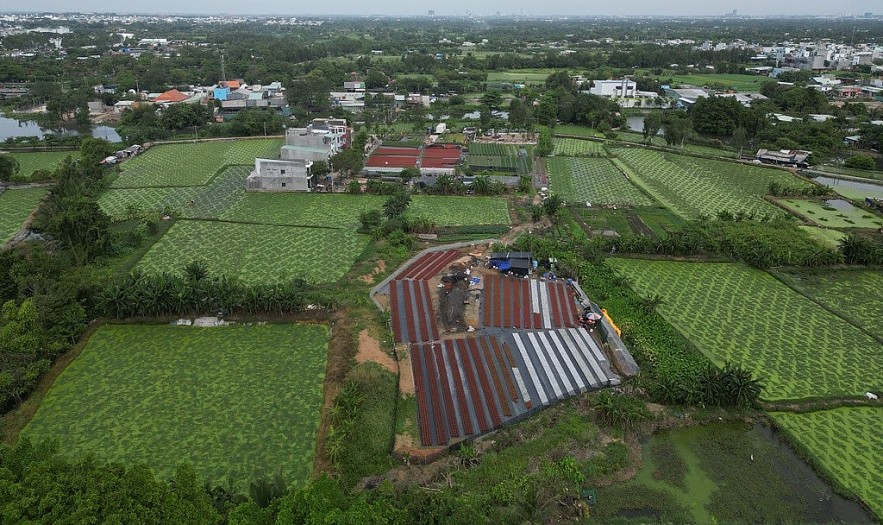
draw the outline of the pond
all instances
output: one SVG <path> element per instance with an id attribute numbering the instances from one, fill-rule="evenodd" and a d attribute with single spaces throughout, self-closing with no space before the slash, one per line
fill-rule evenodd
<path id="1" fill-rule="evenodd" d="M 33 120 L 21 120 L 9 118 L 0 113 L 0 142 L 4 141 L 8 138 L 13 137 L 37 137 L 42 138 L 46 135 L 50 134 L 59 135 L 79 135 L 83 133 L 80 130 L 72 128 L 49 128 L 43 127 L 37 122 Z M 92 127 L 90 131 L 91 136 L 104 139 L 113 142 L 121 142 L 121 138 L 113 127 L 103 126 L 98 126 Z"/>
<path id="2" fill-rule="evenodd" d="M 837 178 L 820 176 L 813 179 L 815 182 L 829 186 L 838 193 L 848 198 L 863 201 L 865 197 L 872 197 L 883 198 L 883 185 L 880 185 Z"/>
<path id="3" fill-rule="evenodd" d="M 859 504 L 841 497 L 804 462 L 792 450 L 782 439 L 767 426 L 741 423 L 719 423 L 658 432 L 642 445 L 642 464 L 634 479 L 599 489 L 595 515 L 602 519 L 657 516 L 667 521 L 700 523 L 727 522 L 768 523 L 836 523 L 870 524 L 875 522 Z"/>
<path id="4" fill-rule="evenodd" d="M 850 212 L 858 209 L 849 202 L 845 200 L 841 199 L 829 199 L 824 201 L 826 206 L 828 206 L 842 212 Z"/>
<path id="5" fill-rule="evenodd" d="M 639 132 L 643 132 L 644 128 L 644 115 L 635 115 L 627 117 L 626 122 L 627 128 L 632 131 Z M 664 132 L 662 128 L 656 134 L 661 136 Z"/>

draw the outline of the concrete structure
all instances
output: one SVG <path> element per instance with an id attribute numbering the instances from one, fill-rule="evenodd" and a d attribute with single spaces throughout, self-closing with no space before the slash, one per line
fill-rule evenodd
<path id="1" fill-rule="evenodd" d="M 811 153 L 810 151 L 800 150 L 780 150 L 776 151 L 761 149 L 755 155 L 756 160 L 764 163 L 790 166 L 794 167 L 805 168 L 809 166 L 807 160 Z"/>
<path id="2" fill-rule="evenodd" d="M 293 160 L 298 159 L 316 161 L 326 161 L 332 156 L 349 147 L 351 143 L 352 129 L 348 127 L 345 119 L 325 118 L 327 119 L 314 119 L 306 128 L 289 128 L 286 132 L 286 143 L 281 150 L 281 157 L 286 160 Z"/>
<path id="3" fill-rule="evenodd" d="M 255 168 L 246 179 L 246 191 L 272 191 L 276 192 L 289 191 L 312 191 L 316 184 L 315 176 L 311 171 L 312 161 L 306 160 L 276 160 L 255 158 Z"/>
<path id="4" fill-rule="evenodd" d="M 629 107 L 644 106 L 658 97 L 657 92 L 638 90 L 636 82 L 628 79 L 619 79 L 615 80 L 593 80 L 591 89 L 582 92 L 614 99 L 621 107 Z"/>

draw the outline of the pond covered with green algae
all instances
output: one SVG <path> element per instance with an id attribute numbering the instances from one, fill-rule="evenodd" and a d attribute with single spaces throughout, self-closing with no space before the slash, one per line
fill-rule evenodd
<path id="1" fill-rule="evenodd" d="M 597 490 L 598 501 L 591 514 L 602 520 L 637 518 L 641 521 L 660 519 L 676 523 L 831 523 L 870 524 L 874 522 L 870 515 L 856 503 L 840 497 L 767 426 L 741 423 L 717 423 L 717 424 L 662 431 L 651 437 L 642 447 L 642 464 L 634 479 Z"/>

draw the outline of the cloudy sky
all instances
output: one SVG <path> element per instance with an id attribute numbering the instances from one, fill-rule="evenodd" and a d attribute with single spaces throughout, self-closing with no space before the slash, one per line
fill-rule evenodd
<path id="1" fill-rule="evenodd" d="M 142 3 L 121 2 L 117 0 L 33 0 L 15 6 L 16 10 L 104 12 L 196 13 L 207 14 L 284 14 L 289 15 L 334 14 L 366 15 L 371 14 L 425 15 L 428 9 L 434 9 L 438 15 L 464 14 L 468 11 L 478 15 L 496 13 L 534 15 L 568 14 L 575 15 L 716 15 L 736 9 L 743 15 L 850 15 L 868 12 L 883 13 L 883 5 L 877 0 L 845 0 L 837 3 L 826 0 L 743 0 L 727 2 L 710 2 L 706 0 L 681 0 L 677 2 L 662 2 L 658 0 L 633 0 L 626 2 L 592 2 L 584 0 L 513 0 L 503 1 L 447 0 L 443 2 L 403 2 L 399 0 L 389 0 L 320 2 L 300 0 L 189 0 L 185 2 L 178 0 L 154 0 Z"/>

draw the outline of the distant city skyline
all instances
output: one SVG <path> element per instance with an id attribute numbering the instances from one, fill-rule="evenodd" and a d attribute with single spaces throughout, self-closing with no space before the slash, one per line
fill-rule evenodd
<path id="1" fill-rule="evenodd" d="M 479 2 L 464 0 L 449 0 L 443 4 L 427 3 L 403 3 L 390 0 L 377 0 L 360 4 L 344 3 L 293 2 L 281 0 L 254 0 L 247 2 L 236 0 L 194 0 L 184 3 L 173 0 L 156 0 L 144 5 L 123 4 L 115 0 L 36 0 L 15 6 L 17 11 L 76 12 L 157 14 L 250 15 L 283 15 L 298 16 L 321 15 L 426 15 L 429 10 L 434 10 L 436 16 L 463 15 L 469 12 L 475 15 L 493 15 L 498 12 L 503 15 L 547 16 L 558 15 L 589 16 L 595 15 L 634 16 L 706 16 L 723 15 L 736 9 L 741 16 L 861 15 L 867 12 L 883 11 L 878 0 L 849 0 L 839 3 L 817 0 L 782 0 L 775 2 L 764 0 L 744 0 L 732 3 L 684 0 L 673 5 L 647 0 L 636 0 L 626 3 L 589 3 L 577 0 L 554 0 L 541 2 L 522 0 Z"/>

